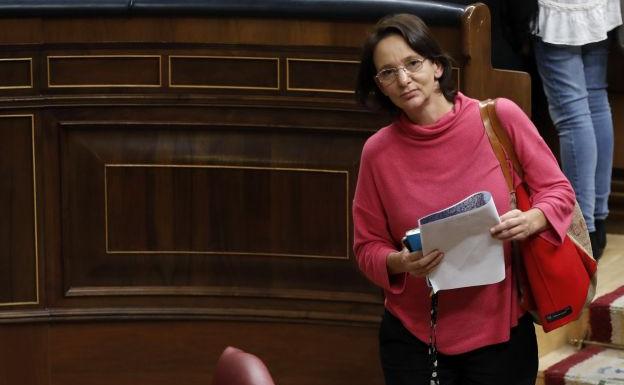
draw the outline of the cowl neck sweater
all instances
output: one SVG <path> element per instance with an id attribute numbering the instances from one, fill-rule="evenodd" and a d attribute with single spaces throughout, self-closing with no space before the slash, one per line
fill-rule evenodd
<path id="1" fill-rule="evenodd" d="M 423 278 L 404 273 L 389 276 L 386 265 L 386 256 L 401 249 L 400 240 L 406 231 L 417 226 L 419 218 L 449 206 L 478 191 L 490 191 L 500 216 L 509 210 L 509 193 L 500 167 L 485 133 L 478 107 L 478 101 L 458 93 L 452 109 L 431 125 L 414 124 L 404 114 L 369 138 L 363 148 L 357 185 L 353 205 L 354 233 L 354 249 L 359 268 L 371 281 L 384 289 L 386 308 L 399 319 L 408 330 L 423 342 L 429 340 L 429 290 Z M 445 354 L 458 354 L 489 345 L 508 341 L 512 329 L 522 314 L 513 277 L 509 249 L 506 244 L 506 276 L 502 283 L 442 291 L 439 295 L 437 342 L 439 351 Z M 554 229 L 544 235 L 556 242 L 562 239 L 570 222 L 575 195 L 551 152 L 531 122 L 518 106 L 506 99 L 499 99 L 496 108 L 500 121 L 508 131 L 525 172 L 525 179 L 532 189 L 533 206 L 542 210 Z"/>
<path id="2" fill-rule="evenodd" d="M 405 113 L 400 114 L 395 124 L 407 136 L 414 139 L 419 140 L 435 139 L 445 134 L 447 130 L 448 130 L 454 126 L 456 121 L 459 117 L 466 98 L 458 97 L 455 102 L 452 109 L 435 122 L 428 125 L 420 125 L 411 121 Z"/>

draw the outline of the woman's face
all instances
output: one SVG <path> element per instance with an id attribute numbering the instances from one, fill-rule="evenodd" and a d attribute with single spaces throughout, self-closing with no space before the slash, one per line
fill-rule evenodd
<path id="1" fill-rule="evenodd" d="M 378 72 L 390 68 L 399 68 L 391 82 L 381 81 L 380 76 L 376 77 L 377 84 L 381 91 L 399 108 L 407 113 L 417 111 L 430 102 L 430 98 L 439 88 L 437 80 L 443 73 L 443 68 L 438 64 L 425 59 L 412 49 L 400 35 L 392 34 L 382 39 L 376 46 L 373 56 L 373 61 Z M 416 61 L 423 61 L 422 66 L 412 73 L 402 67 L 414 68 Z"/>

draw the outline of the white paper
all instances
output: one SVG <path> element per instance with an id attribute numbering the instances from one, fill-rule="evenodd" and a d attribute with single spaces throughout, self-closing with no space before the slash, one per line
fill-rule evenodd
<path id="1" fill-rule="evenodd" d="M 504 279 L 505 273 L 503 242 L 491 236 L 489 229 L 500 222 L 492 196 L 489 192 L 482 191 L 471 195 L 459 202 L 445 209 L 424 217 L 419 220 L 424 255 L 436 249 L 445 253 L 440 265 L 428 276 L 429 283 L 434 291 L 497 283 Z"/>

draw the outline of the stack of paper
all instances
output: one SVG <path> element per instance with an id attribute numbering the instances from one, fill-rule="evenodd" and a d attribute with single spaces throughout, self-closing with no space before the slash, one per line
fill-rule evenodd
<path id="1" fill-rule="evenodd" d="M 503 242 L 491 236 L 489 229 L 500 221 L 492 196 L 489 192 L 478 192 L 445 209 L 426 216 L 419 220 L 419 226 L 421 233 L 423 253 L 426 254 L 436 249 L 443 251 L 445 255 L 442 261 L 438 266 L 428 277 L 428 281 L 434 292 L 442 290 L 496 283 L 504 280 L 505 272 Z"/>

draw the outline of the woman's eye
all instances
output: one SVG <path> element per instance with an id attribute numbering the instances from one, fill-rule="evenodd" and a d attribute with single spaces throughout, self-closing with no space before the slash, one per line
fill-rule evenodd
<path id="1" fill-rule="evenodd" d="M 394 72 L 394 69 L 387 69 L 380 71 L 379 76 L 385 78 L 387 78 L 393 76 Z"/>
<path id="2" fill-rule="evenodd" d="M 419 68 L 422 62 L 419 60 L 411 60 L 407 62 L 406 67 L 409 69 L 415 69 Z"/>

